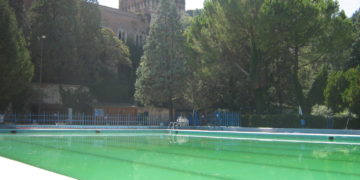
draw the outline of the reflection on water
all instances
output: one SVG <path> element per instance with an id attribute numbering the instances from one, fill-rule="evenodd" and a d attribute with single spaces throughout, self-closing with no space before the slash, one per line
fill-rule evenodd
<path id="1" fill-rule="evenodd" d="M 356 172 L 360 164 L 359 147 L 351 145 L 319 144 L 309 143 L 295 143 L 226 139 L 204 138 L 180 135 L 158 134 L 109 134 L 41 135 L 37 136 L 11 135 L 0 137 L 0 155 L 15 159 L 80 179 L 130 179 L 282 179 L 286 177 L 292 179 L 327 179 L 331 177 L 335 179 L 360 179 L 360 173 Z"/>
<path id="2" fill-rule="evenodd" d="M 168 138 L 170 144 L 184 144 L 188 142 L 189 142 L 189 137 L 187 136 L 181 136 L 173 135 L 169 135 Z"/>
<path id="3" fill-rule="evenodd" d="M 349 146 L 334 148 L 332 148 L 329 146 L 322 149 L 318 149 L 313 151 L 313 153 L 312 153 L 314 158 L 326 158 L 332 155 L 336 154 L 340 154 L 346 156 L 348 156 L 352 154 L 353 153 L 357 153 L 355 152 L 359 151 L 359 147 L 357 146 Z"/>

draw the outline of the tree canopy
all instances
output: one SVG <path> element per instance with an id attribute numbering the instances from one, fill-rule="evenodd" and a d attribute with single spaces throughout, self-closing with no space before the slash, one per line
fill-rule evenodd
<path id="1" fill-rule="evenodd" d="M 246 0 L 242 1 L 232 0 L 225 1 L 217 0 L 206 1 L 204 11 L 193 19 L 192 25 L 186 30 L 186 34 L 189 46 L 192 50 L 193 54 L 189 61 L 192 66 L 193 73 L 192 81 L 201 86 L 196 86 L 198 92 L 210 92 L 205 96 L 211 96 L 211 99 L 202 98 L 208 103 L 196 103 L 214 107 L 262 113 L 270 112 L 275 107 L 281 108 L 283 104 L 301 106 L 305 113 L 309 113 L 313 102 L 309 102 L 309 92 L 314 82 L 316 76 L 325 64 L 329 69 L 340 69 L 345 66 L 347 59 L 350 55 L 350 48 L 353 41 L 353 30 L 351 21 L 339 9 L 336 1 L 322 0 L 318 1 L 306 0 L 293 1 L 271 0 Z"/>

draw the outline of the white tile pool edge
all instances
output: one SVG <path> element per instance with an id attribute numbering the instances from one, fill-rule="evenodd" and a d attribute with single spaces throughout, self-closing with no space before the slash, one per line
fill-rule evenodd
<path id="1" fill-rule="evenodd" d="M 13 180 L 27 179 L 46 180 L 50 179 L 53 180 L 74 180 L 74 178 L 72 178 L 52 172 L 39 168 L 20 162 L 6 158 L 0 156 L 0 179 Z"/>
<path id="2" fill-rule="evenodd" d="M 354 135 L 360 135 L 360 130 L 350 129 L 313 129 L 291 128 L 264 128 L 258 127 L 254 128 L 250 127 L 242 127 L 220 126 L 190 126 L 188 127 L 180 127 L 177 129 L 188 130 L 195 130 L 216 131 L 220 131 L 243 132 L 249 132 L 272 133 L 289 133 L 312 134 L 333 134 Z M 101 126 L 79 125 L 15 125 L 7 127 L 8 126 L 1 127 L 0 123 L 0 129 L 15 129 L 13 130 L 20 129 L 53 129 L 51 130 L 60 129 L 71 129 L 76 130 L 85 129 L 89 130 L 90 129 L 112 130 L 127 129 L 133 129 L 162 130 L 166 130 L 169 128 L 166 126 Z"/>

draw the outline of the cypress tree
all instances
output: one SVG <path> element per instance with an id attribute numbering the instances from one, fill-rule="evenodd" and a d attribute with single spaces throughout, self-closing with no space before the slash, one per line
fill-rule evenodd
<path id="1" fill-rule="evenodd" d="M 20 29 L 18 28 L 16 18 L 14 12 L 10 8 L 8 4 L 7 0 L 0 0 L 0 85 L 0 110 L 8 103 L 15 95 L 23 90 L 32 78 L 33 74 L 33 66 L 31 62 L 29 53 L 26 47 L 26 43 L 22 33 Z"/>
<path id="2" fill-rule="evenodd" d="M 147 106 L 160 106 L 169 108 L 170 112 L 170 120 L 173 120 L 174 116 L 173 111 L 176 100 L 180 99 L 182 95 L 185 77 L 185 47 L 183 34 L 183 29 L 180 15 L 176 8 L 174 0 L 161 0 L 157 14 L 150 28 L 150 33 L 144 48 L 144 54 L 137 72 L 138 78 L 135 85 L 135 98 L 143 104 Z"/>

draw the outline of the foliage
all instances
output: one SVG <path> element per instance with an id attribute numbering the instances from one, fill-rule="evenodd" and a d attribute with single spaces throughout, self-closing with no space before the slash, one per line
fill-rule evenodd
<path id="1" fill-rule="evenodd" d="M 81 87 L 77 89 L 66 89 L 60 86 L 60 92 L 63 104 L 67 107 L 72 109 L 77 112 L 89 112 L 90 108 L 89 104 L 92 103 L 93 98 L 88 89 Z"/>
<path id="2" fill-rule="evenodd" d="M 243 116 L 241 122 L 243 127 L 262 127 L 283 128 L 301 128 L 300 119 L 298 115 L 294 114 L 275 114 L 273 115 L 251 115 Z M 306 120 L 306 128 L 319 129 L 328 129 L 329 122 L 327 118 L 323 116 L 304 115 L 304 119 Z M 350 121 L 348 125 L 348 117 L 333 117 L 332 120 L 335 129 L 346 129 L 344 128 L 352 129 L 356 129 L 360 127 L 360 121 Z"/>
<path id="3" fill-rule="evenodd" d="M 340 72 L 335 72 L 329 77 L 328 84 L 325 91 L 325 100 L 326 104 L 330 107 L 336 112 L 340 112 L 348 108 L 351 112 L 356 114 L 360 114 L 360 65 L 359 67 L 350 69 L 345 72 L 339 71 Z"/>
<path id="4" fill-rule="evenodd" d="M 131 63 L 132 65 L 131 69 L 128 70 L 131 72 L 127 73 L 122 73 L 122 77 L 128 82 L 129 86 L 129 92 L 130 96 L 129 97 L 132 104 L 134 101 L 135 88 L 136 76 L 136 71 L 138 68 L 140 64 L 141 58 L 143 55 L 144 54 L 143 47 L 140 47 L 136 45 L 130 41 L 130 42 L 127 43 L 128 48 L 129 47 Z"/>
<path id="5" fill-rule="evenodd" d="M 13 97 L 17 94 L 24 90 L 24 89 L 30 81 L 33 75 L 33 66 L 30 60 L 30 56 L 28 51 L 26 47 L 26 43 L 22 33 L 18 27 L 15 15 L 9 6 L 7 0 L 0 0 L 0 67 L 0 85 L 1 83 L 0 92 L 0 110 L 2 110 Z"/>
<path id="6" fill-rule="evenodd" d="M 355 29 L 358 33 L 360 30 L 360 7 L 353 15 L 351 19 L 352 19 L 354 26 Z"/>
<path id="7" fill-rule="evenodd" d="M 324 104 L 325 102 L 324 95 L 324 91 L 326 87 L 328 78 L 328 72 L 327 68 L 323 67 L 322 71 L 320 72 L 313 83 L 313 84 L 309 92 L 307 97 L 309 105 L 313 107 L 314 105 L 319 104 Z"/>
<path id="8" fill-rule="evenodd" d="M 92 91 L 99 101 L 106 102 L 130 102 L 132 98 L 132 94 L 131 89 L 133 86 L 129 83 L 134 82 L 128 77 L 131 77 L 131 66 L 130 55 L 128 47 L 120 40 L 116 36 L 114 32 L 110 29 L 104 28 L 101 32 L 102 38 L 99 44 L 99 58 L 96 62 L 93 67 L 92 76 L 93 74 L 92 82 L 90 85 Z"/>
<path id="9" fill-rule="evenodd" d="M 346 73 L 345 71 L 345 77 L 348 82 L 348 86 L 343 93 L 343 100 L 346 105 L 347 108 L 353 113 L 360 115 L 360 66 L 359 66 L 356 68 L 349 69 Z"/>
<path id="10" fill-rule="evenodd" d="M 299 77 L 303 66 L 310 63 L 311 64 L 319 60 L 319 57 L 322 57 L 325 52 L 321 52 L 313 46 L 316 46 L 315 42 L 319 41 L 325 33 L 335 26 L 330 24 L 336 19 L 338 10 L 335 1 L 327 1 L 323 0 L 317 1 L 308 0 L 288 1 L 277 0 L 273 1 L 269 0 L 264 3 L 263 9 L 267 20 L 266 27 L 268 31 L 269 45 L 275 45 L 275 57 L 280 55 L 280 58 L 284 58 L 291 63 L 289 70 L 290 80 L 289 82 L 296 98 L 296 103 L 301 106 L 305 114 L 310 113 L 310 107 L 305 98 L 304 92 L 305 88 Z M 301 79 L 305 79 L 302 76 Z"/>
<path id="11" fill-rule="evenodd" d="M 79 62 L 77 58 L 78 53 L 77 50 L 77 37 L 79 32 L 78 25 L 78 1 L 70 0 L 55 1 L 41 0 L 36 0 L 32 8 L 30 16 L 31 28 L 31 52 L 33 61 L 37 66 L 35 80 L 37 83 L 42 77 L 44 82 L 57 83 L 75 83 L 74 81 L 79 75 L 77 70 L 79 67 Z M 40 78 L 41 68 L 42 70 L 42 74 Z"/>
<path id="12" fill-rule="evenodd" d="M 77 52 L 79 64 L 79 72 L 80 76 L 78 78 L 79 83 L 84 84 L 91 85 L 98 81 L 99 77 L 98 71 L 98 67 L 100 63 L 99 56 L 102 47 L 100 43 L 103 37 L 101 30 L 101 16 L 97 0 L 79 0 L 79 6 L 77 10 L 79 15 L 78 21 L 79 34 L 76 36 L 77 40 Z"/>
<path id="13" fill-rule="evenodd" d="M 131 66 L 130 53 L 128 48 L 122 41 L 117 38 L 115 34 L 111 29 L 105 28 L 100 32 L 102 33 L 101 50 L 100 55 L 101 65 L 103 65 L 106 70 L 105 71 L 116 74 L 118 70 L 117 71 L 117 67 L 121 64 L 128 65 L 126 66 Z"/>
<path id="14" fill-rule="evenodd" d="M 348 63 L 348 68 L 353 68 L 359 65 L 360 65 L 360 28 L 357 36 L 357 37 L 352 45 L 351 51 L 351 55 L 350 59 Z"/>
<path id="15" fill-rule="evenodd" d="M 293 1 L 271 0 L 246 0 L 242 1 L 230 0 L 226 1 L 215 0 L 206 2 L 203 12 L 193 20 L 193 24 L 186 30 L 186 34 L 189 46 L 193 51 L 188 63 L 192 73 L 189 81 L 192 86 L 187 97 L 196 97 L 193 92 L 203 92 L 212 99 L 202 98 L 197 99 L 195 104 L 206 104 L 214 107 L 251 112 L 255 109 L 257 113 L 268 112 L 275 104 L 281 108 L 284 104 L 296 106 L 300 105 L 305 113 L 310 113 L 311 107 L 310 105 L 322 100 L 317 99 L 313 102 L 309 102 L 305 95 L 310 89 L 313 83 L 313 90 L 309 95 L 321 94 L 319 87 L 325 84 L 318 84 L 319 80 L 314 83 L 315 75 L 319 73 L 324 62 L 328 63 L 335 67 L 340 59 L 346 59 L 349 54 L 349 49 L 352 40 L 351 23 L 338 8 L 338 4 L 334 1 L 322 0 L 318 1 L 306 0 Z"/>
<path id="16" fill-rule="evenodd" d="M 343 111 L 335 114 L 334 116 L 338 118 L 350 118 L 348 117 L 355 119 L 357 118 L 357 115 L 350 112 L 349 109 L 346 109 Z"/>
<path id="17" fill-rule="evenodd" d="M 23 29 L 26 28 L 27 24 L 26 19 L 26 14 L 24 6 L 24 0 L 8 0 L 10 7 L 14 10 L 16 17 L 19 28 Z"/>
<path id="18" fill-rule="evenodd" d="M 187 15 L 192 16 L 190 17 L 195 17 L 200 15 L 202 13 L 202 9 L 197 9 L 193 10 L 188 10 L 186 11 Z"/>
<path id="19" fill-rule="evenodd" d="M 332 116 L 332 113 L 333 115 L 331 108 L 330 110 L 327 106 L 321 105 L 314 105 L 312 108 L 311 115 L 316 116 L 328 117 Z"/>
<path id="20" fill-rule="evenodd" d="M 184 57 L 185 40 L 182 34 L 183 29 L 181 23 L 181 18 L 176 8 L 174 0 L 161 0 L 157 15 L 150 28 L 150 33 L 147 39 L 144 49 L 144 54 L 137 72 L 138 78 L 135 85 L 136 90 L 135 95 L 136 100 L 147 106 L 151 105 L 168 107 L 171 113 L 169 118 L 173 119 L 173 110 L 174 104 L 180 97 L 181 99 L 184 86 L 185 68 L 185 55 Z"/>
<path id="21" fill-rule="evenodd" d="M 199 61 L 196 62 L 198 68 L 191 79 L 200 78 L 198 81 L 202 81 L 203 86 L 199 86 L 199 92 L 210 92 L 204 96 L 211 96 L 213 106 L 221 106 L 221 108 L 235 109 L 246 108 L 250 106 L 255 106 L 260 113 L 264 106 L 263 92 L 266 87 L 266 65 L 268 65 L 263 54 L 263 50 L 259 48 L 260 37 L 259 33 L 261 23 L 259 19 L 261 16 L 259 10 L 262 4 L 262 0 L 252 1 L 219 1 L 218 0 L 205 3 L 205 8 L 202 14 L 194 19 L 193 25 L 189 27 L 186 33 L 190 47 L 194 50 L 195 58 L 188 61 Z M 246 104 L 249 100 L 249 96 L 255 99 L 255 100 Z M 255 12 L 252 16 L 249 11 Z M 191 62 L 191 67 L 195 63 Z"/>
<path id="22" fill-rule="evenodd" d="M 130 91 L 133 86 L 130 81 L 125 81 L 123 77 L 131 77 L 131 67 L 130 53 L 128 47 L 120 40 L 116 36 L 112 30 L 101 26 L 101 15 L 97 0 L 76 0 L 48 1 L 40 0 L 35 2 L 30 12 L 31 16 L 32 44 L 31 44 L 33 60 L 38 65 L 37 72 L 38 77 L 33 80 L 36 82 L 40 80 L 40 68 L 43 69 L 43 81 L 46 83 L 56 83 L 79 84 L 88 86 L 93 90 L 96 97 L 100 100 L 116 102 L 126 99 L 130 102 L 132 95 Z M 115 98 L 107 98 L 112 95 Z M 44 34 L 46 38 L 41 38 Z M 43 65 L 40 67 L 41 61 Z"/>
<path id="23" fill-rule="evenodd" d="M 339 71 L 341 72 L 334 72 L 329 76 L 326 88 L 324 93 L 325 99 L 325 104 L 332 109 L 336 113 L 341 111 L 345 108 L 345 104 L 342 97 L 342 94 L 348 85 L 348 82 L 347 82 L 343 72 Z"/>

